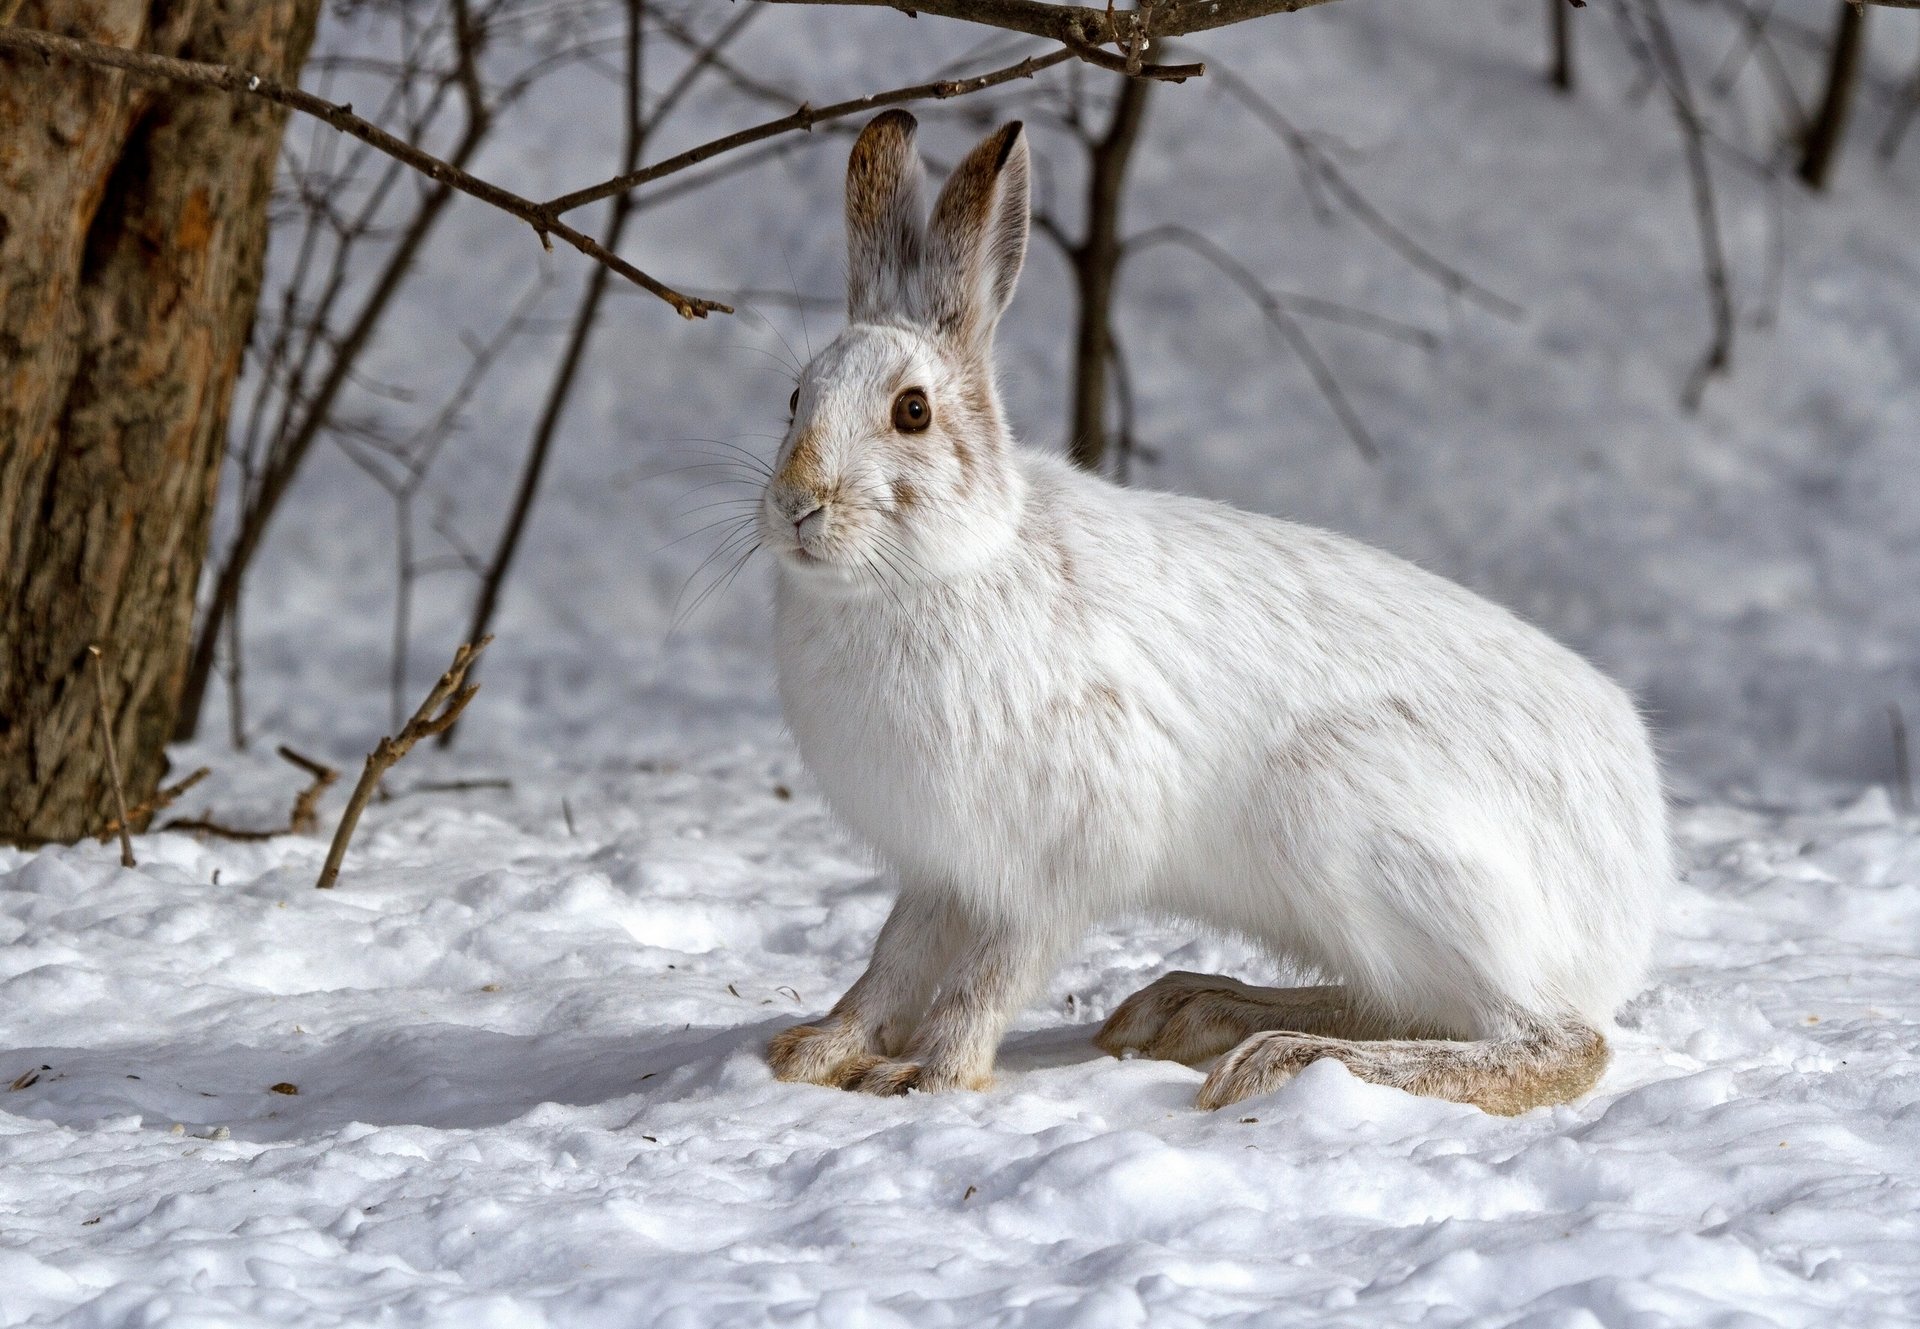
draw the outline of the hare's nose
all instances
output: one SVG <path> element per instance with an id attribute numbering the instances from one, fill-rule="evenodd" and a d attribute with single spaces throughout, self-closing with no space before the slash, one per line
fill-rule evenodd
<path id="1" fill-rule="evenodd" d="M 792 519 L 797 538 L 804 544 L 811 537 L 819 535 L 825 523 L 825 513 L 824 506 L 816 503 L 796 515 Z"/>

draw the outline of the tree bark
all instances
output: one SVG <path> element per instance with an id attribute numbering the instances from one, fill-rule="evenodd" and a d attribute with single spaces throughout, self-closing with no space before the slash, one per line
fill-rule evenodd
<path id="1" fill-rule="evenodd" d="M 1150 85 L 1145 79 L 1121 78 L 1118 97 L 1105 135 L 1091 147 L 1084 237 L 1071 253 L 1079 296 L 1074 363 L 1073 409 L 1068 449 L 1073 462 L 1089 470 L 1099 470 L 1107 447 L 1107 390 L 1113 347 L 1111 324 L 1114 286 L 1121 254 L 1120 217 L 1126 174 L 1143 122 Z"/>
<path id="2" fill-rule="evenodd" d="M 0 539 L 0 840 L 26 844 L 79 838 L 110 818 L 111 784 L 86 648 L 98 643 L 129 802 L 147 803 L 163 774 L 223 453 L 227 413 L 260 289 L 269 200 L 285 111 L 219 92 L 139 85 L 116 72 L 0 56 Z M 289 81 L 296 77 L 313 35 L 321 0 L 26 0 L 13 21 L 58 33 L 204 61 L 240 64 Z"/>

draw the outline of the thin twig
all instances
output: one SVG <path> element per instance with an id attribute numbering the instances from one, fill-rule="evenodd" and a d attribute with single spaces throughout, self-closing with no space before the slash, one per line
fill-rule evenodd
<path id="1" fill-rule="evenodd" d="M 685 295 L 655 279 L 585 235 L 560 221 L 556 208 L 534 202 L 462 170 L 353 114 L 350 105 L 332 103 L 299 89 L 233 67 L 171 58 L 14 26 L 0 28 L 0 50 L 23 51 L 76 62 L 119 69 L 142 78 L 179 82 L 240 95 L 250 95 L 311 115 L 397 159 L 439 183 L 463 192 L 530 224 L 545 248 L 551 248 L 550 237 L 557 237 L 670 304 L 684 318 L 704 317 L 711 312 L 731 313 L 729 306 Z"/>
<path id="2" fill-rule="evenodd" d="M 283 759 L 308 773 L 312 778 L 311 783 L 297 795 L 291 809 L 288 828 L 293 834 L 307 834 L 317 829 L 318 822 L 317 807 L 320 796 L 339 779 L 339 771 L 306 757 L 285 745 L 281 745 L 275 750 Z"/>
<path id="3" fill-rule="evenodd" d="M 1649 53 L 1667 93 L 1682 138 L 1702 254 L 1702 268 L 1713 325 L 1711 341 L 1682 388 L 1682 408 L 1690 412 L 1699 408 L 1708 380 L 1729 370 L 1734 347 L 1735 315 L 1724 242 L 1718 219 L 1711 171 L 1706 151 L 1709 132 L 1689 89 L 1685 69 L 1659 0 L 1638 0 L 1647 23 Z"/>
<path id="4" fill-rule="evenodd" d="M 196 818 L 176 818 L 170 820 L 158 829 L 169 831 L 183 831 L 242 842 L 265 842 L 287 833 L 284 828 L 258 829 L 231 826 L 208 817 Z"/>
<path id="5" fill-rule="evenodd" d="M 161 788 L 149 799 L 129 809 L 127 815 L 128 823 L 137 823 L 164 809 L 211 774 L 210 768 L 199 767 L 175 784 Z M 95 837 L 103 844 L 123 828 L 123 823 L 117 818 L 108 820 Z"/>
<path id="6" fill-rule="evenodd" d="M 1130 77 L 1177 83 L 1205 76 L 1208 67 L 1202 62 L 1179 64 L 1142 64 L 1132 59 L 1107 52 L 1080 37 L 1069 35 L 1063 43 L 1078 59 L 1101 68 Z"/>
<path id="7" fill-rule="evenodd" d="M 1369 332 L 1387 339 L 1429 351 L 1438 347 L 1441 338 L 1434 330 L 1358 307 L 1302 293 L 1268 288 L 1256 281 L 1262 295 L 1300 315 Z M 1190 249 L 1203 247 L 1225 254 L 1224 249 L 1196 229 L 1179 224 L 1165 224 L 1137 233 L 1127 239 L 1126 246 L 1130 253 L 1163 244 L 1176 244 Z"/>
<path id="8" fill-rule="evenodd" d="M 1120 12 L 1110 2 L 1100 7 L 1039 0 L 771 0 L 775 3 L 879 6 L 908 13 L 946 17 L 1065 42 L 1071 39 L 1119 44 L 1141 52 L 1147 49 L 1144 41 L 1191 34 L 1270 15 L 1297 12 L 1327 0 L 1163 0 Z M 1920 0 L 1896 0 L 1903 3 L 1920 4 Z"/>
<path id="9" fill-rule="evenodd" d="M 128 830 L 128 813 L 123 783 L 113 735 L 113 729 L 104 676 L 103 652 L 98 644 L 89 644 L 88 651 L 93 661 L 99 721 L 117 813 L 122 867 L 137 867 Z"/>
<path id="10" fill-rule="evenodd" d="M 1890 702 L 1887 707 L 1892 739 L 1896 805 L 1903 813 L 1912 813 L 1915 809 L 1911 759 L 1907 725 L 1902 707 L 1896 702 Z"/>
<path id="11" fill-rule="evenodd" d="M 478 684 L 466 684 L 466 674 L 492 639 L 490 635 L 457 648 L 450 666 L 398 734 L 382 738 L 369 755 L 337 828 L 316 886 L 328 890 L 335 885 L 344 856 L 360 817 L 385 772 L 405 756 L 421 738 L 440 733 L 453 723 L 478 691 Z"/>
<path id="12" fill-rule="evenodd" d="M 403 789 L 392 792 L 385 802 L 417 794 L 432 793 L 458 793 L 484 791 L 511 791 L 514 785 L 510 779 L 494 777 L 453 780 L 432 780 L 422 781 Z"/>
<path id="13" fill-rule="evenodd" d="M 1072 58 L 1072 52 L 1065 49 L 1031 58 L 989 73 L 958 79 L 938 80 L 855 98 L 817 108 L 804 104 L 790 114 L 717 138 L 654 164 L 548 201 L 540 206 L 556 217 L 585 205 L 636 188 L 729 151 L 795 130 L 809 130 L 821 123 L 851 115 L 912 101 L 949 99 L 1032 76 Z"/>
<path id="14" fill-rule="evenodd" d="M 1878 147 L 1879 154 L 1883 161 L 1890 161 L 1895 157 L 1916 110 L 1920 110 L 1920 61 L 1917 62 L 1900 95 L 1901 103 L 1890 117 Z"/>
<path id="15" fill-rule="evenodd" d="M 1175 244 L 1209 263 L 1240 288 L 1256 308 L 1292 347 L 1363 459 L 1371 463 L 1379 459 L 1379 449 L 1324 358 L 1288 309 L 1283 299 L 1265 287 L 1255 274 L 1215 241 L 1186 227 L 1164 226 L 1143 233 L 1129 242 L 1130 249 L 1156 243 Z"/>
<path id="16" fill-rule="evenodd" d="M 467 639 L 475 641 L 489 632 L 506 577 L 513 563 L 575 382 L 597 324 L 600 307 L 609 285 L 603 269 L 590 273 L 576 309 L 568 341 L 558 363 L 520 471 L 506 521 L 480 579 Z M 654 126 L 646 117 L 643 104 L 646 5 L 643 0 L 628 0 L 622 172 L 637 169 Z M 608 248 L 618 247 L 634 210 L 635 196 L 629 190 L 613 196 L 603 237 Z M 691 65 L 695 75 L 708 67 L 722 47 L 758 10 L 746 10 Z M 661 104 L 669 110 L 692 80 L 688 75 L 669 89 Z M 438 736 L 438 746 L 450 747 L 457 729 L 449 727 Z"/>
<path id="17" fill-rule="evenodd" d="M 308 834 L 318 828 L 317 805 L 325 790 L 338 781 L 339 771 L 305 756 L 285 745 L 279 745 L 276 750 L 280 757 L 308 774 L 312 781 L 294 797 L 286 825 L 272 828 L 250 828 L 234 826 L 207 816 L 195 818 L 175 818 L 166 823 L 159 829 L 188 831 L 244 842 L 260 842 L 289 834 Z M 159 806 L 164 805 L 208 773 L 204 768 L 174 788 Z"/>
<path id="18" fill-rule="evenodd" d="M 1446 290 L 1471 301 L 1499 317 L 1515 322 L 1525 315 L 1522 307 L 1469 278 L 1464 272 L 1441 259 L 1387 217 L 1374 203 L 1348 179 L 1328 154 L 1248 81 L 1223 67 L 1215 74 L 1223 89 L 1286 143 L 1304 165 L 1363 226 L 1415 268 L 1425 273 Z"/>

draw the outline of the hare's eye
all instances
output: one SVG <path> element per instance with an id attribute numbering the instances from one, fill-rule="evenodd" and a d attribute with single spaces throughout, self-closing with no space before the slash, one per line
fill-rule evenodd
<path id="1" fill-rule="evenodd" d="M 917 432 L 925 430 L 931 422 L 931 409 L 925 392 L 918 388 L 908 388 L 895 399 L 892 416 L 894 427 L 901 432 Z"/>
<path id="2" fill-rule="evenodd" d="M 790 397 L 789 408 L 790 416 L 797 414 L 797 409 L 799 393 L 797 386 Z"/>

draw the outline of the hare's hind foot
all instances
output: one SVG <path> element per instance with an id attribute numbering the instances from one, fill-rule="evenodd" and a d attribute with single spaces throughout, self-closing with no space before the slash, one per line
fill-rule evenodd
<path id="1" fill-rule="evenodd" d="M 1352 1038 L 1375 1036 L 1380 1032 L 1356 1010 L 1346 988 L 1338 985 L 1290 988 L 1260 988 L 1224 976 L 1177 971 L 1166 974 L 1124 1000 L 1093 1038 L 1096 1046 L 1116 1057 L 1132 1051 L 1151 1058 L 1193 1063 L 1208 1060 L 1238 1046 L 1255 1033 L 1278 1030 Z"/>
<path id="2" fill-rule="evenodd" d="M 1569 1102 L 1593 1087 L 1609 1062 L 1607 1040 L 1591 1026 L 1570 1021 L 1510 1037 L 1472 1042 L 1429 1040 L 1353 1041 L 1286 1032 L 1259 1032 L 1238 1046 L 1215 1067 L 1201 1087 L 1196 1104 L 1203 1109 L 1215 1109 L 1276 1088 L 1312 1062 L 1327 1056 L 1342 1061 L 1357 1078 L 1417 1094 L 1470 1104 L 1497 1115 L 1516 1115 L 1535 1107 Z"/>

